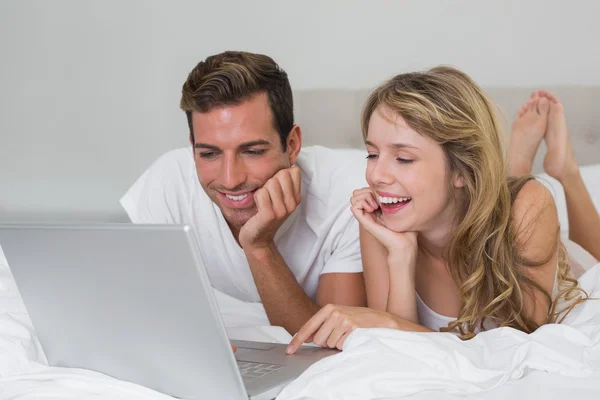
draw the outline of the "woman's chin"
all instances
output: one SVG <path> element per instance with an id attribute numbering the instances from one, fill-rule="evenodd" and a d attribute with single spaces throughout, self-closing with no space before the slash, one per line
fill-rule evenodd
<path id="1" fill-rule="evenodd" d="M 390 230 L 398 233 L 410 231 L 413 231 L 411 224 L 407 224 L 406 221 L 401 221 L 395 218 L 388 216 L 383 215 L 381 221 L 386 228 Z"/>

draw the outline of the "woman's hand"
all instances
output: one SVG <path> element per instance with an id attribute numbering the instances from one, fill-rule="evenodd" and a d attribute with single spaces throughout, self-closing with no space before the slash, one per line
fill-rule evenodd
<path id="1" fill-rule="evenodd" d="M 292 354 L 304 343 L 311 341 L 322 347 L 336 348 L 341 350 L 345 340 L 350 333 L 358 328 L 398 328 L 397 319 L 387 312 L 361 307 L 357 307 L 343 306 L 328 304 L 303 325 L 287 347 L 287 353 Z"/>
<path id="2" fill-rule="evenodd" d="M 414 262 L 418 250 L 417 243 L 417 232 L 396 232 L 387 228 L 382 218 L 380 206 L 372 189 L 368 187 L 355 190 L 351 199 L 351 210 L 355 217 L 364 229 L 368 232 L 388 250 L 388 258 L 396 260 L 401 259 L 407 256 Z"/>

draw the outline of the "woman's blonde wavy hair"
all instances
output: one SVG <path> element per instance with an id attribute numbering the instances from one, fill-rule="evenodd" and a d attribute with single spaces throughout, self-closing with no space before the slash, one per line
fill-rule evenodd
<path id="1" fill-rule="evenodd" d="M 516 229 L 511 222 L 511 208 L 518 192 L 531 177 L 507 178 L 507 158 L 504 153 L 503 133 L 495 111 L 495 107 L 482 90 L 470 77 L 456 68 L 441 66 L 425 72 L 400 74 L 384 83 L 371 94 L 366 102 L 362 118 L 363 137 L 367 137 L 370 118 L 379 106 L 384 106 L 401 116 L 412 129 L 441 145 L 445 153 L 450 171 L 456 173 L 464 179 L 464 187 L 456 190 L 449 181 L 448 188 L 457 206 L 457 227 L 446 250 L 445 256 L 451 273 L 460 290 L 461 308 L 457 319 L 441 331 L 457 332 L 464 340 L 473 337 L 477 330 L 484 330 L 484 323 L 515 328 L 528 333 L 535 331 L 539 326 L 524 310 L 524 292 L 537 289 L 544 293 L 550 305 L 546 323 L 561 322 L 571 309 L 588 295 L 578 287 L 577 281 L 570 277 L 566 251 L 557 231 L 556 239 L 559 255 L 557 279 L 559 291 L 555 298 L 529 277 L 525 266 L 534 268 L 547 262 L 552 256 L 545 260 L 527 260 L 520 256 L 524 243 L 518 243 Z M 559 310 L 558 303 L 569 305 Z"/>

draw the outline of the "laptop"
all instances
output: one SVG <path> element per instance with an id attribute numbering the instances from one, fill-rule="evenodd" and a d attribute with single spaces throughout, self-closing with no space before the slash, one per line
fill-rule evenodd
<path id="1" fill-rule="evenodd" d="M 0 226 L 0 243 L 10 266 L 20 293 L 50 365 L 94 370 L 119 379 L 139 384 L 178 398 L 189 399 L 272 399 L 290 382 L 316 361 L 333 354 L 338 351 L 304 346 L 294 355 L 285 355 L 286 345 L 244 341 L 232 341 L 239 347 L 234 355 L 225 330 L 203 261 L 191 229 L 185 225 L 98 224 L 90 225 L 46 225 L 13 224 Z"/>

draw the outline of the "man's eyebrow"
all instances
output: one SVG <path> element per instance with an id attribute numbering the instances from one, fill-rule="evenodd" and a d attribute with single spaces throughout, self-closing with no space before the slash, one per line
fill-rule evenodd
<path id="1" fill-rule="evenodd" d="M 220 150 L 220 148 L 216 146 L 204 143 L 195 143 L 194 146 L 194 148 L 199 149 L 201 148 L 205 149 Z"/>
<path id="2" fill-rule="evenodd" d="M 271 143 L 265 140 L 253 140 L 255 141 L 251 141 L 245 142 L 243 143 L 238 146 L 238 149 L 244 149 L 256 146 L 265 145 L 269 146 L 272 144 Z M 194 144 L 194 148 L 199 149 L 207 149 L 219 151 L 222 150 L 217 146 L 200 142 Z"/>
<path id="3" fill-rule="evenodd" d="M 272 144 L 271 143 L 265 140 L 255 140 L 253 141 L 245 142 L 239 145 L 238 148 L 243 149 L 251 147 L 263 145 L 267 145 L 269 146 Z"/>

